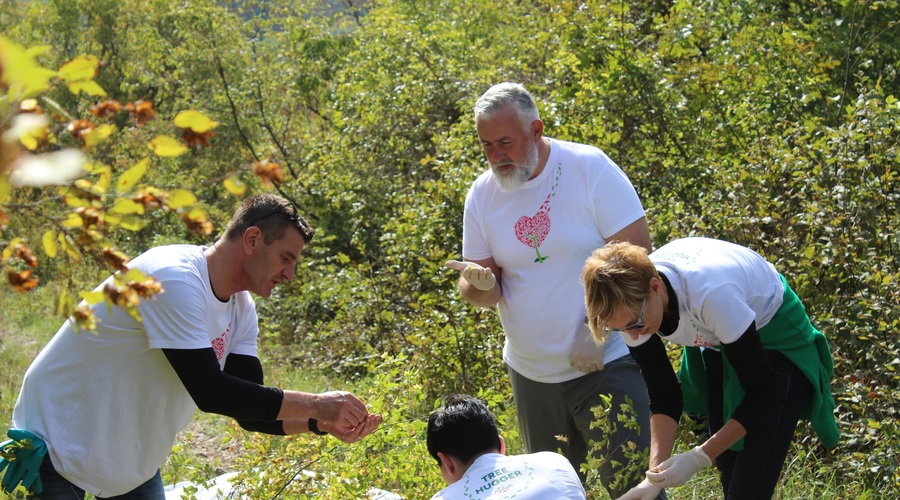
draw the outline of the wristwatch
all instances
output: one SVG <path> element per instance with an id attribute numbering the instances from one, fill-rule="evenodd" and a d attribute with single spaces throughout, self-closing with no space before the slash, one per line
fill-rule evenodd
<path id="1" fill-rule="evenodd" d="M 317 419 L 313 418 L 309 418 L 308 423 L 308 427 L 310 431 L 316 435 L 322 436 L 328 434 L 328 432 L 320 430 L 318 427 L 318 423 Z"/>

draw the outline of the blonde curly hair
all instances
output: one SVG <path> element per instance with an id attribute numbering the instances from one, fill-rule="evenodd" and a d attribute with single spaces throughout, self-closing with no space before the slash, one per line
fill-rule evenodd
<path id="1" fill-rule="evenodd" d="M 651 278 L 659 278 L 658 273 L 645 248 L 626 242 L 611 242 L 593 252 L 584 265 L 581 275 L 581 280 L 584 285 L 587 321 L 594 338 L 599 343 L 605 343 L 610 332 L 609 323 L 620 305 L 638 315 L 644 300 L 649 296 Z"/>

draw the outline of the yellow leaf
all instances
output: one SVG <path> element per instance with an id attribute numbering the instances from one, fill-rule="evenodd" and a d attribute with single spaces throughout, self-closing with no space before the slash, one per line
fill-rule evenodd
<path id="1" fill-rule="evenodd" d="M 89 81 L 80 81 L 67 83 L 67 86 L 73 94 L 77 95 L 82 92 L 92 96 L 105 96 L 108 94 L 95 82 L 91 80 Z"/>
<path id="2" fill-rule="evenodd" d="M 31 151 L 35 150 L 39 144 L 39 138 L 37 138 L 31 134 L 25 134 L 19 138 L 21 143 L 28 149 Z"/>
<path id="3" fill-rule="evenodd" d="M 115 201 L 113 206 L 110 211 L 117 214 L 137 214 L 142 215 L 144 212 L 144 206 L 141 204 L 127 198 L 117 198 Z"/>
<path id="4" fill-rule="evenodd" d="M 56 233 L 52 230 L 47 230 L 44 234 L 42 240 L 44 250 L 48 257 L 53 258 L 57 257 L 58 249 L 56 242 Z"/>
<path id="5" fill-rule="evenodd" d="M 124 215 L 120 220 L 118 225 L 123 228 L 128 230 L 135 231 L 139 231 L 149 223 L 140 217 L 133 215 Z"/>
<path id="6" fill-rule="evenodd" d="M 75 228 L 83 226 L 83 221 L 81 217 L 76 213 L 72 212 L 73 213 L 69 213 L 66 219 L 62 221 L 62 225 L 67 228 Z"/>
<path id="7" fill-rule="evenodd" d="M 5 176 L 0 176 L 0 203 L 6 202 L 11 198 L 12 188 L 9 183 Z"/>
<path id="8" fill-rule="evenodd" d="M 218 126 L 218 122 L 210 119 L 206 115 L 195 110 L 188 110 L 178 113 L 174 119 L 174 124 L 180 128 L 189 128 L 197 133 L 204 133 Z"/>
<path id="9" fill-rule="evenodd" d="M 246 189 L 246 185 L 236 177 L 232 176 L 227 178 L 222 182 L 224 186 L 227 191 L 236 196 L 241 196 L 245 193 Z"/>
<path id="10" fill-rule="evenodd" d="M 85 148 L 90 148 L 111 136 L 117 129 L 115 125 L 107 124 L 95 128 L 85 136 Z"/>
<path id="11" fill-rule="evenodd" d="M 189 191 L 182 189 L 175 189 L 177 190 L 170 191 L 166 201 L 167 206 L 173 210 L 192 205 L 196 202 L 196 197 Z"/>
<path id="12" fill-rule="evenodd" d="M 117 226 L 121 223 L 122 216 L 112 213 L 112 211 L 107 211 L 103 216 L 103 222 L 111 226 Z"/>
<path id="13" fill-rule="evenodd" d="M 24 99 L 41 93 L 50 88 L 50 80 L 56 76 L 57 72 L 44 68 L 34 61 L 34 56 L 50 47 L 42 46 L 25 50 L 17 44 L 4 37 L 0 36 L 0 64 L 4 70 L 0 76 L 0 81 L 8 86 L 7 98 L 12 101 Z"/>
<path id="14" fill-rule="evenodd" d="M 144 272 L 137 268 L 129 268 L 127 272 L 122 278 L 122 282 L 141 282 L 149 278 Z"/>
<path id="15" fill-rule="evenodd" d="M 63 196 L 63 201 L 68 205 L 75 208 L 82 207 L 87 207 L 91 206 L 90 200 L 82 196 L 82 192 L 69 186 L 64 186 L 59 189 L 60 196 Z"/>
<path id="16" fill-rule="evenodd" d="M 70 257 L 74 260 L 78 261 L 82 258 L 78 251 L 70 241 L 69 238 L 62 233 L 60 233 L 57 238 L 63 248 Z M 76 216 L 78 219 L 80 225 L 80 217 Z"/>
<path id="17" fill-rule="evenodd" d="M 72 60 L 60 67 L 59 76 L 65 83 L 73 94 L 77 95 L 84 91 L 87 95 L 97 96 L 105 96 L 106 92 L 93 80 L 96 74 L 99 63 L 99 59 L 93 56 L 81 55 Z"/>
<path id="18" fill-rule="evenodd" d="M 57 305 L 57 315 L 67 315 L 71 307 L 67 290 L 63 288 L 60 293 Z"/>
<path id="19" fill-rule="evenodd" d="M 188 213 L 188 218 L 195 221 L 200 221 L 207 220 L 207 216 L 205 212 L 199 207 L 195 206 Z"/>
<path id="20" fill-rule="evenodd" d="M 162 157 L 176 157 L 182 154 L 188 150 L 187 147 L 177 140 L 169 136 L 163 135 L 159 135 L 149 142 L 149 147 L 154 150 L 155 154 Z"/>
<path id="21" fill-rule="evenodd" d="M 94 291 L 90 292 L 84 291 L 80 291 L 79 295 L 84 301 L 91 305 L 100 303 L 104 301 L 105 297 L 104 293 L 101 291 Z"/>
<path id="22" fill-rule="evenodd" d="M 98 163 L 94 168 L 93 173 L 97 174 L 99 178 L 96 183 L 96 186 L 101 193 L 108 191 L 112 180 L 112 168 L 106 165 Z"/>
<path id="23" fill-rule="evenodd" d="M 93 56 L 81 55 L 62 65 L 59 70 L 59 77 L 67 82 L 71 81 L 88 80 L 93 78 L 99 65 L 99 59 Z"/>
<path id="24" fill-rule="evenodd" d="M 83 179 L 78 179 L 74 181 L 73 185 L 77 188 L 83 191 L 94 191 L 94 185 L 91 181 L 81 178 Z"/>
<path id="25" fill-rule="evenodd" d="M 122 193 L 131 190 L 140 180 L 148 170 L 150 161 L 149 158 L 145 158 L 120 175 L 117 182 L 117 192 Z"/>
<path id="26" fill-rule="evenodd" d="M 12 253 L 17 245 L 23 240 L 19 237 L 17 237 L 10 241 L 7 247 L 3 251 L 0 255 L 2 258 L 0 261 L 5 261 L 9 259 L 12 255 Z"/>

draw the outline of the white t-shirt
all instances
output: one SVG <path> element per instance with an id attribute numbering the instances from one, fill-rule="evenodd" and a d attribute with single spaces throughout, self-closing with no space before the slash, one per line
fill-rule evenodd
<path id="1" fill-rule="evenodd" d="M 173 245 L 151 249 L 130 262 L 129 267 L 139 269 L 161 282 L 165 292 L 142 302 L 138 309 L 143 319 L 142 325 L 118 307 L 109 308 L 103 303 L 91 307 L 98 320 L 97 331 L 79 331 L 67 321 L 28 368 L 13 414 L 13 426 L 31 431 L 46 441 L 54 468 L 68 480 L 96 496 L 114 496 L 128 492 L 151 478 L 170 452 L 177 433 L 191 421 L 196 406 L 160 348 L 197 349 L 214 347 L 221 368 L 228 354 L 233 353 L 256 356 L 258 325 L 254 302 L 247 292 L 237 293 L 225 304 L 212 294 L 206 260 L 201 246 Z"/>
<path id="2" fill-rule="evenodd" d="M 705 347 L 731 343 L 737 340 L 755 320 L 757 330 L 768 324 L 782 304 L 784 289 L 780 276 L 772 265 L 751 249 L 725 241 L 706 238 L 686 238 L 675 240 L 652 253 L 649 257 L 659 271 L 667 277 L 678 299 L 679 322 L 674 333 L 664 337 L 667 341 L 686 346 Z M 635 341 L 628 334 L 620 333 L 627 345 L 636 346 L 648 341 L 651 335 L 643 335 Z"/>
<path id="3" fill-rule="evenodd" d="M 543 172 L 513 192 L 504 192 L 499 189 L 490 169 L 480 175 L 468 192 L 465 203 L 462 255 L 469 260 L 480 260 L 492 257 L 501 269 L 502 296 L 498 304 L 499 315 L 506 337 L 503 354 L 504 361 L 521 375 L 538 382 L 555 383 L 574 379 L 584 375 L 569 364 L 576 336 L 583 333 L 585 311 L 583 286 L 580 281 L 581 270 L 592 251 L 604 245 L 609 237 L 644 216 L 644 211 L 633 187 L 622 170 L 600 150 L 594 147 L 551 139 L 551 150 Z M 606 346 L 605 364 L 626 355 L 628 348 L 613 335 Z"/>
<path id="4" fill-rule="evenodd" d="M 538 452 L 538 453 L 510 456 L 494 453 L 489 453 L 478 457 L 460 479 L 434 495 L 431 500 L 485 499 L 551 500 L 586 499 L 586 493 L 575 470 L 565 457 L 553 452 Z"/>

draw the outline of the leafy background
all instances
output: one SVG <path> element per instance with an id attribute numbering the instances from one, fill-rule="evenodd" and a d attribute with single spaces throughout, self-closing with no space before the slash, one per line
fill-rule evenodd
<path id="1" fill-rule="evenodd" d="M 287 370 L 316 372 L 361 387 L 369 404 L 387 415 L 385 427 L 359 450 L 303 439 L 275 441 L 238 433 L 257 454 L 248 454 L 245 470 L 269 469 L 254 487 L 259 497 L 307 495 L 304 489 L 278 491 L 273 477 L 289 478 L 299 464 L 288 457 L 320 457 L 341 478 L 325 490 L 336 499 L 365 483 L 419 497 L 441 487 L 422 443 L 422 419 L 445 393 L 466 391 L 489 399 L 516 442 L 514 414 L 500 355 L 502 333 L 494 311 L 471 308 L 455 291 L 456 275 L 442 267 L 446 259 L 460 257 L 463 201 L 468 185 L 486 168 L 470 114 L 475 99 L 494 82 L 521 81 L 535 94 L 549 136 L 597 145 L 629 174 L 648 212 L 654 246 L 691 234 L 721 238 L 755 248 L 787 276 L 816 324 L 829 338 L 835 359 L 834 392 L 842 441 L 834 450 L 823 450 L 805 426 L 795 452 L 807 483 L 796 486 L 806 497 L 821 488 L 843 498 L 890 497 L 900 493 L 898 418 L 900 295 L 898 200 L 900 6 L 897 1 L 653 0 L 612 1 L 414 0 L 376 1 L 51 0 L 0 3 L 0 32 L 23 47 L 50 46 L 37 60 L 50 69 L 86 53 L 102 61 L 94 81 L 119 102 L 151 101 L 161 120 L 139 127 L 121 117 L 111 119 L 121 132 L 89 152 L 119 173 L 147 154 L 146 145 L 180 110 L 196 109 L 219 122 L 209 146 L 176 157 L 155 159 L 143 182 L 165 189 L 190 189 L 214 226 L 214 235 L 191 232 L 174 211 L 147 212 L 142 231 L 111 228 L 109 236 L 125 254 L 136 255 L 150 246 L 174 242 L 210 243 L 242 197 L 222 185 L 226 178 L 239 181 L 249 193 L 271 189 L 292 199 L 318 230 L 318 236 L 304 254 L 296 279 L 259 304 L 264 342 Z M 46 202 L 56 191 L 22 187 L 0 204 L 10 220 L 0 234 L 0 248 L 19 238 L 33 243 L 68 214 L 68 206 Z M 35 243 L 45 300 L 91 286 L 110 271 L 97 259 L 48 258 Z M 84 116 L 101 98 L 55 86 L 42 95 L 75 116 Z M 257 176 L 254 165 L 267 161 L 280 169 L 277 178 Z"/>

